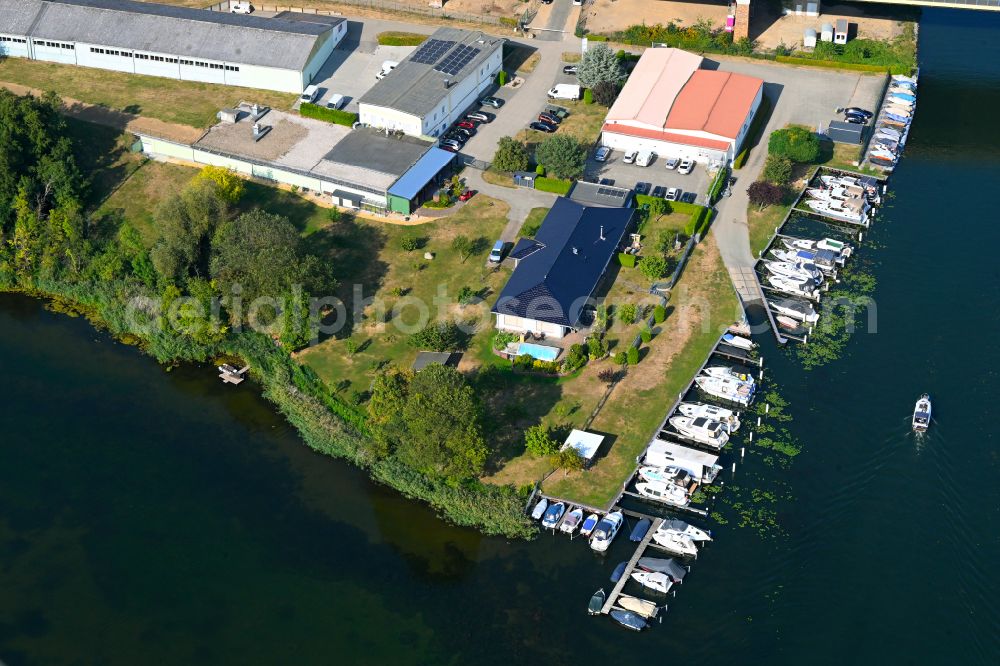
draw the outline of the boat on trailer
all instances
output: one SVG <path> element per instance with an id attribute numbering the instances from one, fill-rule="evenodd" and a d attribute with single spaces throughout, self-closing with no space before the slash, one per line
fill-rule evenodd
<path id="1" fill-rule="evenodd" d="M 912 427 L 915 432 L 924 432 L 928 430 L 931 420 L 932 406 L 929 394 L 924 393 L 916 402 L 912 420 Z"/>

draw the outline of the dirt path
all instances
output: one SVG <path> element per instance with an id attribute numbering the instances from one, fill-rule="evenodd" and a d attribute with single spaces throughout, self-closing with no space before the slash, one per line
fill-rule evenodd
<path id="1" fill-rule="evenodd" d="M 66 115 L 85 121 L 112 127 L 124 131 L 147 134 L 188 144 L 196 141 L 203 135 L 203 130 L 184 125 L 170 123 L 155 119 L 135 115 L 109 108 L 86 103 L 72 98 L 62 96 Z M 43 95 L 45 91 L 18 84 L 0 81 L 1 86 L 19 95 L 30 94 L 37 96 Z"/>

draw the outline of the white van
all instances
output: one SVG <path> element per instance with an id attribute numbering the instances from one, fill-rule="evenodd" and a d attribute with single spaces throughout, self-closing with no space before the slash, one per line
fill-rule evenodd
<path id="1" fill-rule="evenodd" d="M 580 99 L 581 91 L 581 86 L 576 84 L 558 84 L 550 89 L 547 94 L 550 99 L 565 99 L 576 100 Z"/>
<path id="2" fill-rule="evenodd" d="M 319 95 L 319 88 L 315 85 L 308 85 L 300 96 L 300 103 L 314 103 Z"/>
<path id="3" fill-rule="evenodd" d="M 648 166 L 652 161 L 655 156 L 654 152 L 648 151 L 642 151 L 635 157 L 635 164 L 639 166 L 644 167 Z"/>
<path id="4" fill-rule="evenodd" d="M 251 14 L 254 10 L 254 9 L 250 2 L 241 1 L 231 3 L 231 13 L 238 14 Z"/>
<path id="5" fill-rule="evenodd" d="M 385 76 L 396 68 L 400 64 L 395 61 L 384 61 L 378 74 L 376 74 L 376 80 L 382 80 Z"/>
<path id="6" fill-rule="evenodd" d="M 346 99 L 344 95 L 334 93 L 326 103 L 327 108 L 337 110 L 341 109 L 345 105 Z"/>

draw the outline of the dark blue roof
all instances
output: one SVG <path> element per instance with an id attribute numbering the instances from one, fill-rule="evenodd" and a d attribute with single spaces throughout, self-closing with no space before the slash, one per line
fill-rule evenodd
<path id="1" fill-rule="evenodd" d="M 527 238 L 520 238 L 513 249 L 508 256 L 513 259 L 518 260 L 524 259 L 545 246 L 533 239 Z"/>
<path id="2" fill-rule="evenodd" d="M 540 248 L 520 260 L 493 308 L 492 312 L 528 318 L 570 327 L 576 325 L 585 302 L 592 294 L 615 253 L 636 212 L 630 208 L 589 207 L 560 196 L 544 220 L 534 239 Z"/>

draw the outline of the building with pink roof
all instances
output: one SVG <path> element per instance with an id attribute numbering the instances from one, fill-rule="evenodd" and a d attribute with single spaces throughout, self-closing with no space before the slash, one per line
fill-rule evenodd
<path id="1" fill-rule="evenodd" d="M 602 130 L 601 145 L 627 152 L 650 152 L 660 156 L 692 159 L 696 161 L 722 164 L 731 161 L 740 149 L 763 96 L 763 81 L 758 78 L 723 71 L 702 69 L 703 60 L 701 56 L 672 48 L 652 48 L 645 51 L 606 117 Z"/>

